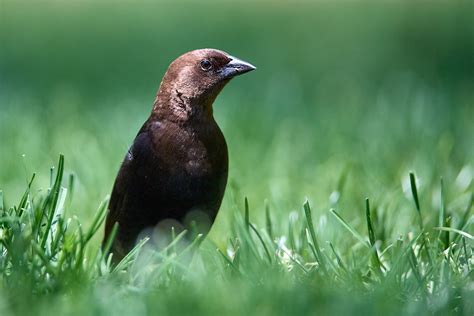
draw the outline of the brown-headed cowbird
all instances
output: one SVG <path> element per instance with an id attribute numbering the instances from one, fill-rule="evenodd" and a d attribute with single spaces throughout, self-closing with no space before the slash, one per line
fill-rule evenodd
<path id="1" fill-rule="evenodd" d="M 156 225 L 164 219 L 172 219 L 182 222 L 188 213 L 198 210 L 213 222 L 220 207 L 226 185 L 228 172 L 228 155 L 226 141 L 213 116 L 213 102 L 225 85 L 235 76 L 254 70 L 254 66 L 219 50 L 211 49 L 201 49 L 189 52 L 181 56 L 171 63 L 162 80 L 150 116 L 139 131 L 122 164 L 113 187 L 105 229 L 104 245 L 109 238 L 114 224 L 118 222 L 118 230 L 111 248 L 115 260 L 119 260 L 131 250 L 141 232 Z"/>

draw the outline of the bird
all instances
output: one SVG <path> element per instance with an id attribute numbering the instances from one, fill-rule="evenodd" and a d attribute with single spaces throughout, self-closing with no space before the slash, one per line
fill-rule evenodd
<path id="1" fill-rule="evenodd" d="M 165 220 L 173 220 L 182 224 L 189 214 L 198 214 L 213 223 L 220 207 L 224 195 L 228 174 L 228 150 L 225 138 L 213 115 L 213 103 L 220 92 L 232 78 L 256 69 L 256 67 L 221 50 L 208 48 L 194 50 L 181 55 L 170 64 L 161 81 L 150 115 L 139 131 L 127 152 L 116 177 L 110 198 L 105 224 L 105 230 L 102 246 L 109 244 L 109 252 L 115 261 L 120 261 L 136 244 L 138 239 Z M 117 230 L 112 241 L 112 233 L 116 224 Z M 208 233 L 208 226 L 203 233 Z"/>

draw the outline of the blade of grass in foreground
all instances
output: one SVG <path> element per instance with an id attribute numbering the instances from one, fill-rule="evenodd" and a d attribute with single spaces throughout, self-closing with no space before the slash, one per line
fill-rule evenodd
<path id="1" fill-rule="evenodd" d="M 440 209 L 438 219 L 438 227 L 442 227 L 447 225 L 446 210 L 445 195 L 444 182 L 442 177 L 440 180 Z M 443 231 L 445 232 L 440 231 L 438 237 L 439 241 L 443 244 L 443 248 L 446 249 L 449 245 L 449 231 Z"/>
<path id="2" fill-rule="evenodd" d="M 257 229 L 253 224 L 249 223 L 251 229 L 254 231 L 258 238 L 261 243 L 262 244 L 268 259 L 270 264 L 272 263 L 272 259 L 269 251 L 265 243 Z"/>
<path id="3" fill-rule="evenodd" d="M 41 244 L 41 248 L 44 248 L 51 228 L 55 213 L 56 207 L 58 203 L 61 184 L 63 176 L 64 170 L 64 156 L 60 155 L 56 177 L 55 181 L 50 194 L 50 201 L 46 204 L 50 207 L 46 207 L 45 213 L 46 219 L 46 228 L 43 234 Z"/>
<path id="4" fill-rule="evenodd" d="M 281 250 L 282 251 L 287 255 L 289 259 L 295 263 L 303 272 L 307 274 L 309 272 L 307 268 L 305 268 L 305 266 L 295 258 L 292 254 L 285 250 L 285 248 L 280 248 Z"/>
<path id="5" fill-rule="evenodd" d="M 240 275 L 240 272 L 238 268 L 234 265 L 233 261 L 229 258 L 218 248 L 216 248 L 217 251 L 228 265 L 229 265 L 236 274 Z"/>
<path id="6" fill-rule="evenodd" d="M 416 178 L 413 172 L 410 172 L 409 175 L 412 194 L 415 204 L 417 212 L 419 216 L 419 226 L 421 231 L 423 235 L 423 243 L 425 246 L 425 252 L 430 263 L 431 265 L 433 261 L 431 257 L 429 239 L 425 237 L 424 230 L 423 219 L 422 217 L 419 200 L 418 191 L 416 183 Z"/>
<path id="7" fill-rule="evenodd" d="M 304 209 L 306 220 L 310 234 L 312 242 L 316 252 L 317 256 L 316 260 L 319 262 L 324 273 L 328 272 L 327 271 L 325 263 L 322 254 L 321 250 L 318 243 L 315 231 L 313 224 L 311 210 L 308 199 L 306 200 L 304 204 Z"/>
<path id="8" fill-rule="evenodd" d="M 236 233 L 242 238 L 242 242 L 246 245 L 245 249 L 248 249 L 254 255 L 256 259 L 260 260 L 264 260 L 261 257 L 256 245 L 253 239 L 250 234 L 250 225 L 251 225 L 249 217 L 250 217 L 250 213 L 248 200 L 245 196 L 244 204 L 245 202 L 245 207 L 244 220 L 243 225 L 237 225 L 239 229 L 239 233 Z"/>
<path id="9" fill-rule="evenodd" d="M 433 229 L 441 231 L 450 232 L 452 232 L 460 235 L 469 239 L 474 240 L 474 236 L 464 231 L 449 227 L 434 227 Z"/>
<path id="10" fill-rule="evenodd" d="M 75 177 L 73 173 L 72 172 L 69 176 L 68 183 L 68 190 L 69 194 L 68 198 L 68 202 L 70 205 L 73 199 L 75 184 Z"/>
<path id="11" fill-rule="evenodd" d="M 366 242 L 362 236 L 351 226 L 333 209 L 331 209 L 330 212 L 351 234 L 360 242 L 367 247 L 371 248 L 370 247 L 370 244 Z"/>
<path id="12" fill-rule="evenodd" d="M 125 269 L 131 264 L 135 261 L 134 260 L 143 246 L 148 242 L 149 238 L 147 237 L 139 241 L 136 246 L 121 260 L 113 270 L 112 273 L 114 273 Z"/>
<path id="13" fill-rule="evenodd" d="M 366 217 L 368 229 L 369 240 L 372 247 L 375 245 L 375 234 L 372 223 L 370 209 L 370 203 L 368 198 L 367 197 L 365 201 L 366 207 Z"/>
<path id="14" fill-rule="evenodd" d="M 31 186 L 35 178 L 35 174 L 34 172 L 29 182 L 26 190 L 24 193 L 18 206 L 18 215 L 20 218 L 22 214 L 25 209 L 28 199 L 29 194 L 31 189 Z M 2 209 L 3 207 L 3 194 L 2 196 Z"/>
<path id="15" fill-rule="evenodd" d="M 249 205 L 247 197 L 246 196 L 244 201 L 245 213 L 245 226 L 248 231 L 250 226 L 249 213 Z"/>
<path id="16" fill-rule="evenodd" d="M 420 206 L 419 200 L 418 193 L 415 176 L 413 172 L 410 172 L 409 174 L 411 190 L 412 194 L 419 217 L 419 225 L 421 230 L 423 231 L 423 223 Z"/>
<path id="17" fill-rule="evenodd" d="M 267 232 L 269 236 L 272 241 L 274 240 L 273 234 L 273 230 L 271 217 L 269 205 L 268 200 L 265 200 L 265 210 L 266 226 Z"/>
<path id="18" fill-rule="evenodd" d="M 0 190 L 0 216 L 3 216 L 4 208 L 4 199 L 3 192 L 4 191 Z"/>
<path id="19" fill-rule="evenodd" d="M 382 272 L 381 269 L 385 269 L 385 268 L 381 262 L 377 251 L 376 244 L 375 246 L 376 241 L 375 234 L 371 218 L 370 205 L 369 199 L 367 197 L 365 201 L 366 207 L 366 217 L 368 229 L 369 240 L 373 253 L 374 262 L 377 267 L 378 271 Z"/>
<path id="20" fill-rule="evenodd" d="M 177 252 L 176 245 L 187 233 L 188 232 L 187 230 L 183 230 L 177 235 L 176 235 L 172 238 L 172 242 L 164 248 L 161 252 L 166 253 L 168 253 L 172 248 L 172 252 L 176 253 Z M 174 227 L 172 227 L 173 229 L 174 232 Z"/>
<path id="21" fill-rule="evenodd" d="M 346 272 L 348 271 L 339 255 L 334 248 L 331 242 L 328 242 L 330 247 L 330 248 L 335 256 L 338 264 L 341 268 L 343 270 Z"/>
<path id="22" fill-rule="evenodd" d="M 84 242 L 87 243 L 96 233 L 98 231 L 105 220 L 107 213 L 107 207 L 109 198 L 108 197 L 100 203 L 98 210 L 95 213 L 95 215 L 91 225 L 85 236 Z"/>
<path id="23" fill-rule="evenodd" d="M 105 245 L 103 245 L 101 260 L 99 261 L 102 261 L 106 255 L 107 256 L 109 254 L 111 247 L 116 236 L 118 229 L 118 222 L 115 222 L 112 228 L 111 232 L 108 237 L 105 243 Z"/>

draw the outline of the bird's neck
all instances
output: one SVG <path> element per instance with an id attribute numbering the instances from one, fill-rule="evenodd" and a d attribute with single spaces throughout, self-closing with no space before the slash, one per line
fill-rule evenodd
<path id="1" fill-rule="evenodd" d="M 155 99 L 151 116 L 156 119 L 163 120 L 169 120 L 184 124 L 189 123 L 198 123 L 213 120 L 213 110 L 212 105 L 218 93 L 205 94 L 197 96 L 190 96 L 176 88 L 170 88 L 164 89 L 160 88 Z"/>

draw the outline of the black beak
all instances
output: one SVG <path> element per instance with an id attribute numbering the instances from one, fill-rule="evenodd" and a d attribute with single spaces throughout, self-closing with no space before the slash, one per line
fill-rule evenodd
<path id="1" fill-rule="evenodd" d="M 226 79 L 229 78 L 229 79 L 242 74 L 252 71 L 256 69 L 256 67 L 249 63 L 239 59 L 232 56 L 228 56 L 231 58 L 231 61 L 222 68 L 222 74 Z"/>

